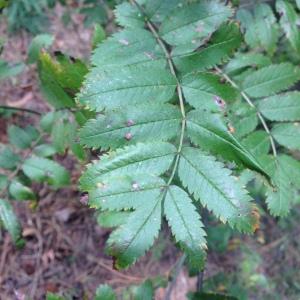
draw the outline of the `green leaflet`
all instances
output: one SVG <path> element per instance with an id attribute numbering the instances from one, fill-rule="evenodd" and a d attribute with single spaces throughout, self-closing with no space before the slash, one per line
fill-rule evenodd
<path id="1" fill-rule="evenodd" d="M 193 143 L 200 146 L 202 149 L 207 150 L 213 153 L 218 154 L 228 160 L 234 161 L 238 163 L 243 163 L 248 167 L 258 171 L 261 173 L 266 174 L 263 168 L 256 160 L 252 154 L 232 135 L 219 115 L 201 111 L 191 111 L 187 117 L 187 132 Z"/>
<path id="2" fill-rule="evenodd" d="M 66 299 L 62 297 L 52 293 L 47 292 L 46 296 L 46 300 L 64 300 Z"/>
<path id="3" fill-rule="evenodd" d="M 45 157 L 50 157 L 56 154 L 57 150 L 52 145 L 46 144 L 41 144 L 34 148 L 34 149 L 33 153 L 38 156 Z"/>
<path id="4" fill-rule="evenodd" d="M 251 97 L 257 98 L 271 95 L 283 90 L 287 90 L 291 86 L 300 79 L 300 69 L 297 67 L 289 63 L 280 63 L 282 64 L 272 65 L 263 68 L 252 73 L 246 77 L 242 85 L 244 91 Z"/>
<path id="5" fill-rule="evenodd" d="M 0 143 L 0 168 L 7 169 L 13 169 L 16 167 L 20 160 L 20 157 L 12 151 L 10 147 L 6 145 Z"/>
<path id="6" fill-rule="evenodd" d="M 255 6 L 254 11 L 253 17 L 250 12 L 244 9 L 240 9 L 237 14 L 237 19 L 241 21 L 242 26 L 246 32 L 245 35 L 245 40 L 248 45 L 252 48 L 262 48 L 272 55 L 276 49 L 276 46 L 279 35 L 278 28 L 274 14 L 270 6 L 264 3 L 262 3 Z"/>
<path id="7" fill-rule="evenodd" d="M 174 46 L 183 44 L 190 49 L 195 49 L 200 45 L 203 39 L 213 32 L 225 21 L 233 14 L 229 6 L 225 6 L 219 2 L 215 1 L 202 1 L 199 3 L 194 3 L 183 7 L 174 11 L 171 17 L 165 19 L 160 28 L 159 33 L 167 43 Z"/>
<path id="8" fill-rule="evenodd" d="M 16 76 L 24 70 L 25 66 L 23 63 L 18 63 L 14 65 L 11 65 L 6 62 L 2 60 L 0 60 L 0 80 L 2 80 L 7 78 Z"/>
<path id="9" fill-rule="evenodd" d="M 162 190 L 158 196 L 149 199 L 141 206 L 132 213 L 125 224 L 114 231 L 110 236 L 108 243 L 108 253 L 115 257 L 115 268 L 126 268 L 137 260 L 141 256 L 153 245 L 155 238 L 157 238 L 161 225 L 161 203 L 164 192 Z"/>
<path id="10" fill-rule="evenodd" d="M 62 154 L 64 153 L 67 148 L 72 146 L 74 144 L 76 135 L 76 123 L 72 120 L 71 123 L 68 115 L 65 115 L 60 118 L 52 125 L 51 136 L 53 145 L 57 151 L 58 152 Z"/>
<path id="11" fill-rule="evenodd" d="M 6 175 L 0 174 L 0 191 L 4 190 L 7 186 L 8 182 L 8 179 Z"/>
<path id="12" fill-rule="evenodd" d="M 298 26 L 299 22 L 299 17 L 296 12 L 291 3 L 290 3 L 286 1 L 279 0 L 277 1 L 276 2 L 276 9 L 279 14 L 280 14 L 280 25 L 282 28 L 287 38 L 292 46 L 295 50 L 295 51 L 299 53 L 300 49 L 300 35 Z"/>
<path id="13" fill-rule="evenodd" d="M 23 149 L 30 148 L 32 142 L 38 139 L 39 135 L 38 131 L 32 126 L 27 126 L 27 127 L 23 129 L 14 125 L 10 125 L 8 129 L 8 135 L 10 143 L 18 148 Z"/>
<path id="14" fill-rule="evenodd" d="M 103 115 L 99 115 L 97 119 L 93 119 L 87 122 L 84 127 L 80 130 L 80 137 L 82 143 L 90 147 L 95 147 L 105 149 L 109 148 L 114 149 L 127 145 L 134 144 L 138 142 L 165 141 L 169 140 L 178 135 L 181 119 L 181 115 L 179 110 L 177 107 L 167 104 L 152 104 L 148 105 L 141 105 L 108 111 Z"/>
<path id="15" fill-rule="evenodd" d="M 126 147 L 123 149 L 119 149 L 107 155 L 102 156 L 100 161 L 89 166 L 87 170 L 81 178 L 80 182 L 82 190 L 88 190 L 93 189 L 102 178 L 123 175 L 145 173 L 143 174 L 161 175 L 169 169 L 176 153 L 176 149 L 172 144 L 162 142 L 156 143 L 144 144 L 140 143 L 136 145 Z"/>
<path id="16" fill-rule="evenodd" d="M 148 279 L 141 284 L 142 285 L 137 286 L 133 293 L 134 295 L 134 300 L 153 300 L 155 295 L 154 284 L 155 283 L 152 283 L 150 279 Z"/>
<path id="17" fill-rule="evenodd" d="M 228 117 L 234 126 L 234 136 L 239 139 L 246 136 L 247 135 L 255 130 L 259 123 L 257 115 L 257 111 L 246 103 L 238 101 L 234 103 L 234 104 L 230 106 L 230 112 Z"/>
<path id="18" fill-rule="evenodd" d="M 56 188 L 58 188 L 69 184 L 70 179 L 69 174 L 65 168 L 60 165 L 56 162 L 43 157 L 32 156 L 24 161 L 22 168 L 25 174 L 31 179 L 38 182 L 46 181 L 48 184 L 52 185 Z"/>
<path id="19" fill-rule="evenodd" d="M 243 30 L 245 34 L 244 35 L 245 41 L 251 48 L 255 48 L 259 47 L 259 40 L 256 31 L 256 27 L 254 24 L 255 21 L 253 16 L 250 11 L 249 11 L 245 9 L 239 9 L 237 12 L 236 16 L 240 23 Z"/>
<path id="20" fill-rule="evenodd" d="M 131 175 L 127 174 L 128 175 L 110 177 L 98 182 L 95 188 L 89 192 L 89 203 L 91 207 L 100 208 L 104 211 L 107 210 L 113 211 L 114 210 L 120 211 L 124 209 L 129 209 L 133 208 L 136 209 L 144 204 L 149 199 L 155 198 L 159 196 L 163 187 L 166 185 L 164 181 L 157 177 L 146 174 Z"/>
<path id="21" fill-rule="evenodd" d="M 183 249 L 192 260 L 197 267 L 197 269 L 200 269 L 203 255 L 203 250 L 206 249 L 206 242 L 205 238 L 206 234 L 203 229 L 203 225 L 200 219 L 200 217 L 191 199 L 185 191 L 176 186 L 170 186 L 167 191 L 166 197 L 164 203 L 164 212 L 169 225 L 176 240 L 181 244 Z"/>
<path id="22" fill-rule="evenodd" d="M 124 27 L 135 28 L 141 27 L 142 29 L 144 26 L 144 19 L 143 15 L 136 7 L 131 4 L 127 2 L 124 2 L 116 7 L 115 12 L 116 20 L 119 25 Z"/>
<path id="23" fill-rule="evenodd" d="M 7 200 L 1 199 L 0 200 L 0 220 L 6 230 L 8 231 L 12 238 L 15 243 L 20 239 L 21 235 L 21 230 L 20 225 L 16 216 L 13 210 L 13 208 L 11 204 Z"/>
<path id="24" fill-rule="evenodd" d="M 104 283 L 97 288 L 96 293 L 94 300 L 115 300 L 117 299 L 115 294 L 112 288 Z"/>
<path id="25" fill-rule="evenodd" d="M 93 30 L 92 40 L 91 45 L 92 43 L 92 49 L 95 49 L 98 45 L 99 44 L 106 38 L 106 34 L 105 30 L 100 24 L 96 23 L 94 26 L 94 32 Z"/>
<path id="26" fill-rule="evenodd" d="M 260 4 L 255 6 L 256 32 L 261 46 L 271 55 L 275 52 L 276 48 L 277 41 L 279 36 L 278 26 L 276 23 L 276 19 L 270 6 L 266 4 Z"/>
<path id="27" fill-rule="evenodd" d="M 289 178 L 289 180 L 293 186 L 297 189 L 299 189 L 300 185 L 300 162 L 290 156 L 286 155 L 280 155 L 279 158 L 278 157 L 280 163 L 283 168 L 285 173 Z"/>
<path id="28" fill-rule="evenodd" d="M 34 63 L 38 60 L 39 56 L 40 53 L 43 48 L 48 48 L 53 43 L 54 39 L 55 38 L 51 35 L 47 34 L 40 34 L 36 36 L 35 36 L 31 42 L 31 43 L 28 49 L 28 57 L 27 62 L 30 64 Z"/>
<path id="29" fill-rule="evenodd" d="M 92 109 L 97 111 L 101 111 L 105 109 L 110 109 L 122 106 L 132 105 L 146 103 L 160 103 L 167 102 L 174 94 L 176 83 L 175 78 L 166 69 L 155 67 L 147 67 L 147 76 L 144 76 L 145 68 L 141 66 L 128 66 L 120 69 L 118 68 L 114 68 L 107 70 L 102 70 L 94 67 L 87 77 L 84 87 L 78 97 L 78 101 L 82 104 L 87 106 Z"/>
<path id="30" fill-rule="evenodd" d="M 79 60 L 73 60 L 66 56 L 59 54 L 54 60 L 47 52 L 42 52 L 40 55 L 38 65 L 38 69 L 40 81 L 40 88 L 46 99 L 55 109 L 75 107 L 75 104 L 73 98 L 78 91 L 88 70 L 85 64 Z"/>
<path id="31" fill-rule="evenodd" d="M 199 51 L 189 53 L 185 54 L 181 49 L 176 49 L 173 51 L 175 66 L 182 72 L 187 73 L 195 71 L 202 71 L 206 69 L 210 68 L 228 59 L 229 56 L 233 53 L 235 49 L 239 47 L 242 41 L 242 36 L 240 32 L 239 27 L 236 23 L 231 22 L 223 25 L 215 32 L 212 35 L 207 46 L 199 49 Z"/>
<path id="32" fill-rule="evenodd" d="M 168 16 L 173 14 L 175 10 L 182 8 L 184 4 L 188 2 L 187 0 L 168 0 L 170 1 L 153 0 L 149 1 L 137 0 L 136 2 L 140 5 L 147 16 L 147 19 L 153 22 L 161 23 Z M 126 27 L 133 28 L 144 27 L 145 20 L 144 16 L 138 8 L 130 3 L 123 3 L 115 8 L 115 13 L 117 21 L 121 26 Z"/>
<path id="33" fill-rule="evenodd" d="M 71 96 L 66 93 L 65 92 L 60 84 L 57 79 L 55 74 L 59 71 L 59 66 L 54 62 L 49 54 L 44 52 L 40 54 L 38 65 L 39 76 L 40 82 L 40 88 L 46 100 L 54 107 L 58 109 L 68 107 L 74 107 L 75 104 Z"/>
<path id="34" fill-rule="evenodd" d="M 229 102 L 235 100 L 237 96 L 237 91 L 228 84 L 220 83 L 220 77 L 215 75 L 211 73 L 194 73 L 186 75 L 182 79 L 182 87 L 185 98 L 186 101 L 194 107 L 201 109 L 206 109 L 212 111 L 221 111 L 225 109 L 224 105 L 220 104 L 218 100 L 219 96 L 221 99 Z"/>
<path id="35" fill-rule="evenodd" d="M 286 167 L 279 157 L 276 161 L 273 157 L 267 156 L 261 159 L 262 163 L 269 165 L 269 171 L 271 174 L 275 187 L 269 186 L 267 189 L 266 195 L 267 197 L 266 201 L 269 209 L 272 214 L 276 216 L 286 216 L 290 209 L 293 199 L 294 195 L 291 182 L 288 174 L 286 170 Z"/>
<path id="36" fill-rule="evenodd" d="M 20 182 L 16 180 L 13 180 L 9 186 L 9 192 L 12 197 L 17 200 L 34 200 L 37 198 L 31 189 Z"/>
<path id="37" fill-rule="evenodd" d="M 120 68 L 121 66 L 136 65 L 142 64 L 144 66 L 160 66 L 166 64 L 165 56 L 161 48 L 157 45 L 157 41 L 150 32 L 144 29 L 136 28 L 132 29 L 130 28 L 116 33 L 111 37 L 106 40 L 106 42 L 101 44 L 94 52 L 91 60 L 93 65 L 103 69 L 110 67 L 115 67 Z M 156 64 L 152 63 L 156 60 Z"/>
<path id="38" fill-rule="evenodd" d="M 286 123 L 284 124 L 279 124 L 274 126 L 272 130 L 272 135 L 277 142 L 281 145 L 289 149 L 294 150 L 300 149 L 300 123 Z"/>
<path id="39" fill-rule="evenodd" d="M 269 135 L 264 131 L 260 130 L 254 132 L 250 134 L 242 140 L 242 143 L 245 147 L 247 149 L 256 157 L 262 155 L 268 154 L 268 153 L 270 149 L 270 140 Z"/>
<path id="40" fill-rule="evenodd" d="M 289 92 L 287 93 L 270 97 L 263 100 L 258 103 L 258 108 L 261 113 L 268 119 L 272 121 L 300 121 L 300 92 Z"/>
<path id="41" fill-rule="evenodd" d="M 234 58 L 229 61 L 225 68 L 225 72 L 228 74 L 238 71 L 241 69 L 248 67 L 264 67 L 269 65 L 272 63 L 270 58 L 269 57 L 259 53 L 237 53 Z"/>
<path id="42" fill-rule="evenodd" d="M 229 169 L 225 169 L 223 164 L 216 161 L 214 157 L 208 155 L 203 153 L 197 149 L 187 147 L 183 149 L 178 170 L 179 176 L 183 184 L 195 198 L 200 200 L 203 205 L 205 206 L 224 222 L 228 222 L 232 226 L 243 232 L 253 232 L 253 219 L 251 215 L 252 210 L 251 199 L 244 188 L 239 184 L 238 180 L 231 176 L 231 172 Z"/>

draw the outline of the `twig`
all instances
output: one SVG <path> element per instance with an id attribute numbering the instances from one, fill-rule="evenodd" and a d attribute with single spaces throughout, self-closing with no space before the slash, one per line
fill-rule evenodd
<path id="1" fill-rule="evenodd" d="M 0 286 L 3 280 L 4 275 L 2 274 L 3 272 L 4 266 L 6 261 L 7 255 L 9 251 L 9 244 L 10 240 L 9 239 L 7 235 L 4 240 L 3 249 L 0 262 Z"/>
<path id="2" fill-rule="evenodd" d="M 256 113 L 262 124 L 269 137 L 273 153 L 274 157 L 278 156 L 277 155 L 277 152 L 275 142 L 268 126 L 264 118 L 261 113 L 258 109 L 245 92 L 241 90 L 237 84 L 225 73 L 219 68 L 217 67 L 215 67 L 216 71 L 222 76 L 235 88 L 239 90 L 242 96 L 251 107 L 255 109 Z"/>
<path id="3" fill-rule="evenodd" d="M 165 295 L 164 300 L 170 300 L 171 298 L 171 294 L 174 287 L 177 281 L 177 279 L 182 268 L 186 259 L 186 254 L 183 254 L 179 259 L 176 265 L 173 277 L 171 283 L 170 283 Z"/>
<path id="4" fill-rule="evenodd" d="M 204 274 L 204 270 L 203 270 L 199 272 L 197 276 L 197 292 L 201 292 L 203 288 L 203 282 Z"/>
<path id="5" fill-rule="evenodd" d="M 39 115 L 41 115 L 41 113 L 37 111 L 31 109 L 21 108 L 10 106 L 0 105 L 0 109 L 9 110 L 20 111 L 29 113 Z"/>
<path id="6" fill-rule="evenodd" d="M 108 271 L 113 274 L 121 278 L 131 281 L 136 282 L 140 282 L 144 281 L 144 278 L 131 276 L 130 275 L 126 275 L 113 269 L 107 265 L 99 259 L 96 258 L 88 254 L 87 259 L 90 261 L 94 263 L 95 263 Z"/>

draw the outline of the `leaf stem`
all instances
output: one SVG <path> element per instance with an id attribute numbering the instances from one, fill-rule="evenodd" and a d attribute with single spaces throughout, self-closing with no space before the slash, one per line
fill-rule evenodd
<path id="1" fill-rule="evenodd" d="M 174 287 L 177 281 L 177 279 L 182 268 L 187 257 L 186 254 L 183 254 L 179 259 L 176 264 L 175 271 L 174 269 L 174 274 L 171 282 L 167 289 L 164 299 L 165 300 L 170 300 L 171 298 L 171 294 Z"/>
<path id="2" fill-rule="evenodd" d="M 154 24 L 149 20 L 144 12 L 142 7 L 134 0 L 130 0 L 131 3 L 138 7 L 139 10 L 143 13 L 145 17 L 145 21 L 147 26 L 155 38 L 162 49 L 165 55 L 166 59 L 168 63 L 171 74 L 175 77 L 176 81 L 176 88 L 179 100 L 180 109 L 182 117 L 180 138 L 176 157 L 170 177 L 166 185 L 169 186 L 173 180 L 177 169 L 180 157 L 180 154 L 182 150 L 185 130 L 186 126 L 186 115 L 185 111 L 183 91 L 177 76 L 175 65 L 173 61 L 170 53 L 165 42 L 159 35 L 157 30 Z"/>
<path id="3" fill-rule="evenodd" d="M 215 67 L 216 71 L 222 76 L 226 79 L 226 81 L 230 83 L 233 87 L 239 90 L 242 96 L 249 105 L 256 110 L 256 113 L 261 123 L 269 137 L 274 157 L 278 156 L 277 155 L 277 152 L 275 142 L 270 130 L 262 114 L 261 113 L 245 92 L 241 90 L 239 86 L 225 73 L 219 68 L 217 67 Z"/>
<path id="4" fill-rule="evenodd" d="M 20 108 L 11 106 L 0 105 L 0 109 L 8 110 L 12 110 L 25 112 L 38 115 L 41 115 L 41 113 L 37 111 L 29 109 L 24 108 Z"/>

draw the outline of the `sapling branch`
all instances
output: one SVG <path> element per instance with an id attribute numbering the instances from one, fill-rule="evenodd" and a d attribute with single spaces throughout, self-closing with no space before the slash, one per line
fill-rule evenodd
<path id="1" fill-rule="evenodd" d="M 171 294 L 175 286 L 179 275 L 181 270 L 187 257 L 186 254 L 183 254 L 178 260 L 175 267 L 174 271 L 174 275 L 172 276 L 172 280 L 169 285 L 166 291 L 166 293 L 164 299 L 165 300 L 170 300 L 171 298 Z"/>

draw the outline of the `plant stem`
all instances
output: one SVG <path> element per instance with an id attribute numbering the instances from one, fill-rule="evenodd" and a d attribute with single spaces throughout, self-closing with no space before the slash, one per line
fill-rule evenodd
<path id="1" fill-rule="evenodd" d="M 41 113 L 37 111 L 29 109 L 23 108 L 14 107 L 10 106 L 0 105 L 0 109 L 8 110 L 12 110 L 25 112 L 38 115 L 41 115 Z"/>
<path id="2" fill-rule="evenodd" d="M 222 76 L 235 88 L 239 90 L 242 96 L 251 107 L 255 109 L 256 113 L 264 128 L 269 137 L 274 157 L 278 156 L 277 155 L 277 152 L 275 142 L 270 130 L 262 114 L 261 113 L 245 92 L 241 90 L 237 84 L 225 73 L 219 68 L 217 67 L 215 67 L 216 71 Z"/>
<path id="3" fill-rule="evenodd" d="M 166 57 L 169 67 L 171 74 L 175 77 L 176 81 L 176 88 L 179 100 L 180 109 L 182 117 L 181 126 L 181 130 L 179 144 L 177 149 L 177 153 L 173 167 L 172 172 L 166 186 L 169 186 L 173 180 L 177 169 L 183 145 L 184 136 L 186 125 L 186 116 L 185 111 L 183 91 L 177 76 L 176 71 L 175 65 L 172 59 L 170 52 L 169 52 L 166 44 L 160 36 L 159 37 L 158 31 L 155 26 L 147 17 L 142 8 L 135 0 L 131 0 L 130 2 L 137 6 L 139 10 L 143 13 L 145 17 L 145 21 L 147 26 L 155 38 L 162 49 Z"/>
<path id="4" fill-rule="evenodd" d="M 164 299 L 165 300 L 170 300 L 171 298 L 171 294 L 174 287 L 177 281 L 177 279 L 182 268 L 186 259 L 186 254 L 183 254 L 179 259 L 176 264 L 175 271 L 174 269 L 174 274 L 171 282 L 167 289 Z"/>

